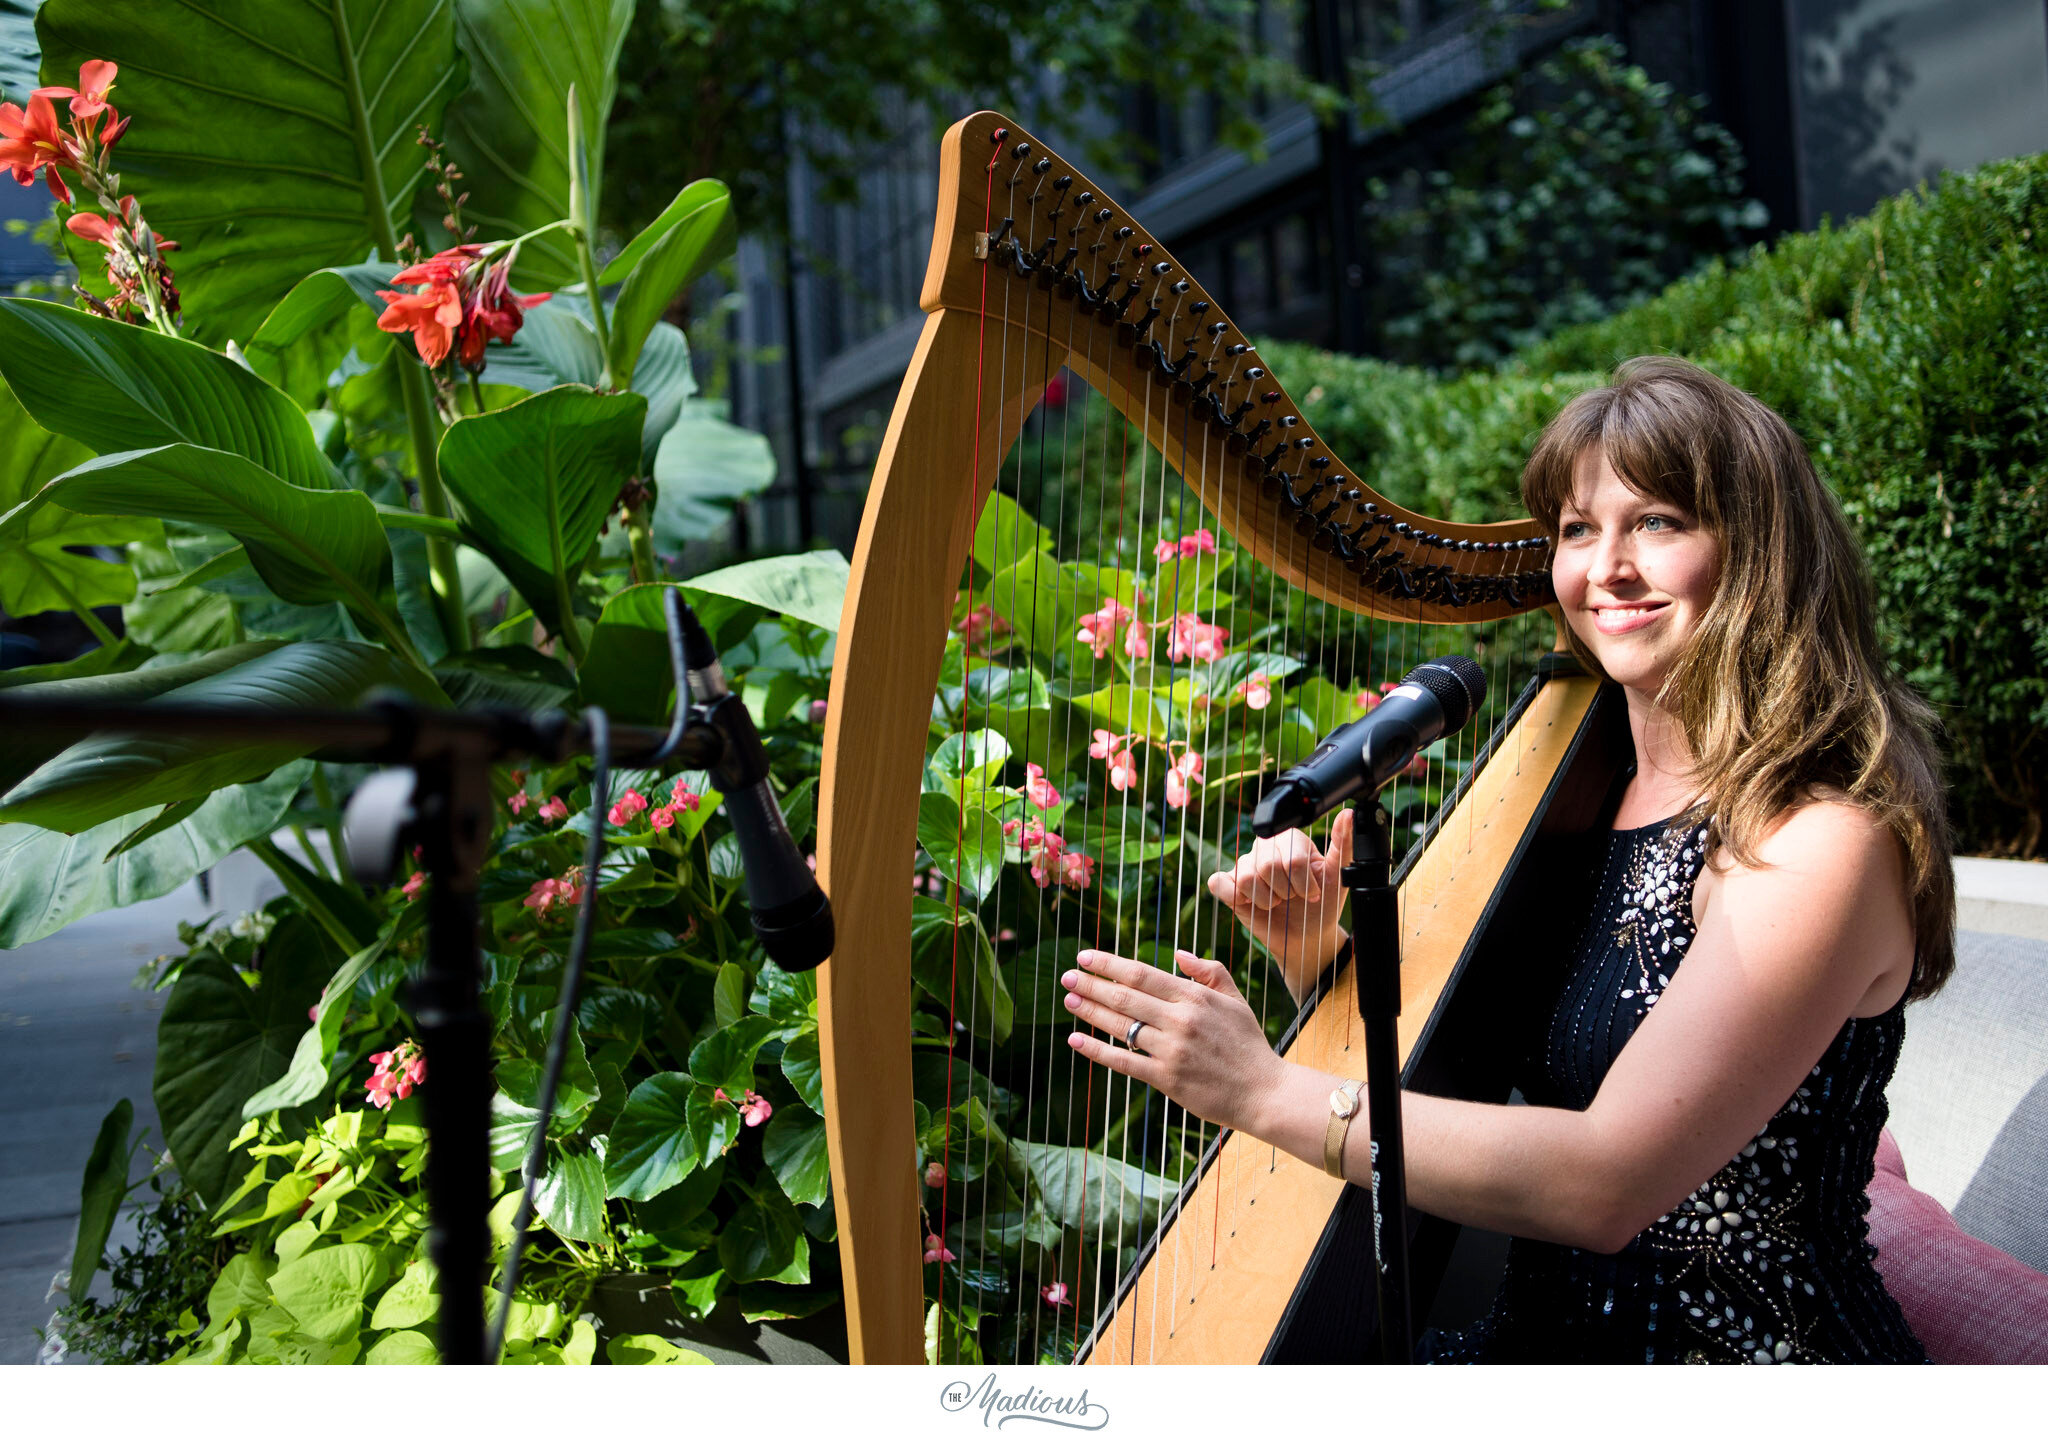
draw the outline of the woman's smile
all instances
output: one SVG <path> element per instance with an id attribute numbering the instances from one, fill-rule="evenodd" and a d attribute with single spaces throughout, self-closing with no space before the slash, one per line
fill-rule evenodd
<path id="1" fill-rule="evenodd" d="M 1665 613 L 1670 605 L 1666 602 L 1646 602 L 1629 604 L 1596 604 L 1592 609 L 1596 628 L 1602 635 L 1617 636 L 1636 631 L 1647 626 Z"/>

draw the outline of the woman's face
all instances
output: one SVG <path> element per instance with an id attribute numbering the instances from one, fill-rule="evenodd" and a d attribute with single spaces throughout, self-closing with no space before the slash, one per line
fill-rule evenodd
<path id="1" fill-rule="evenodd" d="M 1639 494 L 1622 482 L 1598 447 L 1588 447 L 1576 461 L 1573 494 L 1560 513 L 1560 533 L 1553 566 L 1553 582 L 1564 618 L 1608 674 L 1623 687 L 1654 696 L 1712 600 L 1719 573 L 1719 543 L 1683 508 Z"/>

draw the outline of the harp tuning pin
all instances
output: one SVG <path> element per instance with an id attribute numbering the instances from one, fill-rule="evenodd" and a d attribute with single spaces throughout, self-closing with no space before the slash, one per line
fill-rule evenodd
<path id="1" fill-rule="evenodd" d="M 1394 525 L 1394 531 L 1399 536 L 1406 537 L 1410 536 L 1413 531 L 1407 523 L 1403 522 L 1396 522 Z"/>
<path id="2" fill-rule="evenodd" d="M 1469 552 L 1473 550 L 1474 544 L 1469 540 L 1460 540 L 1457 544 L 1457 550 L 1461 552 Z"/>
<path id="3" fill-rule="evenodd" d="M 1072 186 L 1073 180 L 1073 175 L 1064 175 L 1054 181 L 1053 187 L 1059 191 L 1064 191 Z M 1040 161 L 1044 163 L 1049 165 L 1049 161 Z"/>
<path id="4" fill-rule="evenodd" d="M 1332 458 L 1326 455 L 1312 459 L 1309 464 L 1310 468 L 1319 471 L 1328 468 L 1332 463 Z M 1304 440 L 1304 442 L 1311 442 L 1314 440 Z"/>
<path id="5" fill-rule="evenodd" d="M 1112 216 L 1113 212 L 1110 208 L 1104 207 L 1097 211 L 1094 217 L 1095 222 L 1098 224 L 1106 223 Z"/>
<path id="6" fill-rule="evenodd" d="M 1008 133 L 1007 128 L 999 127 L 993 131 L 991 138 L 991 144 L 1000 146 L 1006 139 Z"/>
<path id="7" fill-rule="evenodd" d="M 1248 380 L 1255 381 L 1266 376 L 1268 371 L 1261 367 L 1255 366 L 1247 370 L 1245 376 Z"/>
<path id="8" fill-rule="evenodd" d="M 1211 305 L 1208 301 L 1204 300 L 1195 302 L 1189 306 L 1191 314 L 1198 316 L 1208 311 Z"/>
<path id="9" fill-rule="evenodd" d="M 1345 491 L 1343 495 L 1345 501 L 1354 504 L 1358 503 L 1363 497 L 1362 489 L 1353 488 Z"/>
<path id="10" fill-rule="evenodd" d="M 1298 416 L 1290 414 L 1282 417 L 1279 421 L 1281 428 L 1291 428 L 1297 426 L 1300 420 Z"/>
<path id="11" fill-rule="evenodd" d="M 1377 517 L 1378 513 L 1378 509 L 1375 503 L 1367 502 L 1364 507 L 1364 511 L 1368 516 Z"/>
<path id="12" fill-rule="evenodd" d="M 1075 198 L 1076 207 L 1083 209 L 1092 202 L 1095 197 L 1092 192 L 1085 190 Z"/>
<path id="13" fill-rule="evenodd" d="M 1165 261 L 1160 261 L 1152 265 L 1151 270 L 1154 275 L 1162 276 L 1172 270 L 1172 263 Z M 1141 254 L 1149 251 L 1151 246 L 1147 245 L 1140 250 Z"/>
<path id="14" fill-rule="evenodd" d="M 1206 332 L 1214 338 L 1224 333 L 1229 331 L 1230 326 L 1226 321 L 1218 320 L 1208 325 Z M 1195 306 L 1199 309 L 1207 309 L 1206 302 Z"/>
<path id="15" fill-rule="evenodd" d="M 1032 167 L 1032 173 L 1036 175 L 1042 175 L 1051 169 L 1051 160 L 1047 158 L 1040 158 Z"/>
<path id="16" fill-rule="evenodd" d="M 1304 451 L 1314 446 L 1317 440 L 1312 436 L 1305 436 L 1294 440 L 1293 447 Z"/>
<path id="17" fill-rule="evenodd" d="M 1250 346 L 1241 342 L 1230 346 L 1225 350 L 1226 356 L 1235 357 L 1250 351 Z"/>
<path id="18" fill-rule="evenodd" d="M 1134 229 L 1129 226 L 1123 226 L 1114 231 L 1113 238 L 1120 240 L 1125 240 L 1132 236 Z"/>
<path id="19" fill-rule="evenodd" d="M 1261 395 L 1261 401 L 1269 405 L 1279 402 L 1283 395 L 1279 390 L 1269 390 Z"/>
<path id="20" fill-rule="evenodd" d="M 1169 291 L 1177 295 L 1184 294 L 1189 290 L 1190 285 L 1189 281 L 1182 279 L 1171 285 Z"/>
<path id="21" fill-rule="evenodd" d="M 1138 257 L 1142 258 L 1147 255 L 1152 251 L 1153 247 L 1150 243 L 1142 243 L 1137 248 L 1135 252 Z"/>
<path id="22" fill-rule="evenodd" d="M 1018 144 L 1013 151 L 1013 156 L 1020 160 L 1029 156 L 1032 150 L 1031 144 L 1027 141 Z"/>

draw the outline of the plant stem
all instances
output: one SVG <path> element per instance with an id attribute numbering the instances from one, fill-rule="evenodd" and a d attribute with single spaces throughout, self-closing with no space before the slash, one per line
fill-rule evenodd
<path id="1" fill-rule="evenodd" d="M 102 647 L 111 647 L 121 640 L 105 625 L 53 568 L 24 547 L 23 554 L 46 581 L 64 597 L 67 605 Z"/>
<path id="2" fill-rule="evenodd" d="M 567 94 L 567 137 L 570 170 L 569 227 L 574 237 L 579 267 L 590 308 L 593 326 L 604 362 L 598 386 L 607 389 L 612 386 L 613 358 L 609 333 L 591 247 L 593 217 L 587 175 L 588 167 L 576 87 L 572 85 Z"/>
<path id="3" fill-rule="evenodd" d="M 359 944 L 323 902 L 311 901 L 298 903 L 322 928 L 345 955 L 353 954 Z M 294 883 L 294 873 L 286 863 L 288 859 L 274 847 L 268 836 L 249 841 L 245 847 L 290 890 Z"/>
<path id="4" fill-rule="evenodd" d="M 643 583 L 656 581 L 658 570 L 652 542 L 650 505 L 643 503 L 630 510 L 628 517 L 629 546 L 633 580 Z"/>
<path id="5" fill-rule="evenodd" d="M 341 812 L 336 808 L 332 790 L 321 764 L 317 762 L 313 766 L 310 782 L 315 798 L 323 812 L 322 828 L 328 833 L 330 840 L 330 849 L 341 853 L 344 849 L 342 833 Z"/>
<path id="6" fill-rule="evenodd" d="M 305 854 L 309 862 L 321 876 L 331 881 L 335 879 L 334 873 L 313 843 L 304 823 L 295 821 L 287 824 L 289 829 Z"/>

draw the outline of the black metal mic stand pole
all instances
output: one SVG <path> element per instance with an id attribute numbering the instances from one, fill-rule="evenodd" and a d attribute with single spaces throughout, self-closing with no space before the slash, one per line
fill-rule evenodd
<path id="1" fill-rule="evenodd" d="M 1413 1356 L 1398 1028 L 1400 1005 L 1400 932 L 1391 851 L 1390 815 L 1376 795 L 1362 795 L 1354 802 L 1353 857 L 1343 871 L 1353 916 L 1353 966 L 1365 1042 L 1379 1354 L 1382 1362 L 1409 1364 Z"/>

